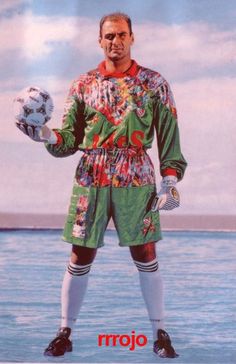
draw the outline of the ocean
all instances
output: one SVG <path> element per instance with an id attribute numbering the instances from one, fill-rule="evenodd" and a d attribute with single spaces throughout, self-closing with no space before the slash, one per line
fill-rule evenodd
<path id="1" fill-rule="evenodd" d="M 192 364 L 202 363 L 236 363 L 236 277 L 235 248 L 236 232 L 225 232 L 163 231 L 163 240 L 157 244 L 158 259 L 165 285 L 166 319 L 166 329 L 170 334 L 177 352 L 180 354 L 179 358 L 170 360 L 157 358 L 152 353 L 152 337 L 151 328 L 140 291 L 137 271 L 130 257 L 129 250 L 118 246 L 118 239 L 115 231 L 108 230 L 105 239 L 105 246 L 99 250 L 91 271 L 88 291 L 73 336 L 73 352 L 59 358 L 43 357 L 43 350 L 55 335 L 60 323 L 60 288 L 64 273 L 70 254 L 70 245 L 60 240 L 61 230 L 52 230 L 1 230 L 0 235 L 1 253 L 0 268 L 0 362 L 51 363 L 184 363 Z M 98 346 L 98 334 L 131 335 L 132 330 L 137 335 L 145 335 L 148 340 L 146 345 L 132 350 L 124 346 Z"/>

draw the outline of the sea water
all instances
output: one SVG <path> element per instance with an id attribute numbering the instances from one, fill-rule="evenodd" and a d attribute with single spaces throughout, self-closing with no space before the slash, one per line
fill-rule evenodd
<path id="1" fill-rule="evenodd" d="M 69 259 L 71 245 L 60 241 L 61 230 L 9 230 L 0 232 L 1 253 L 0 264 L 0 362 L 97 363 L 211 363 L 236 363 L 236 269 L 235 254 L 236 233 L 230 232 L 164 232 L 162 241 L 157 244 L 158 260 L 165 284 L 166 320 L 166 330 L 170 333 L 176 350 L 181 355 L 176 359 L 163 359 L 155 357 L 152 353 L 152 335 L 151 328 L 140 291 L 137 271 L 130 257 L 129 250 L 118 246 L 118 239 L 115 231 L 106 231 L 105 246 L 99 250 L 91 271 L 88 291 L 73 335 L 73 352 L 59 358 L 43 357 L 43 350 L 55 335 L 60 323 L 60 289 L 65 269 Z M 132 330 L 137 335 L 141 334 L 147 336 L 148 340 L 147 344 L 132 351 L 123 346 L 98 346 L 98 334 L 131 335 Z"/>

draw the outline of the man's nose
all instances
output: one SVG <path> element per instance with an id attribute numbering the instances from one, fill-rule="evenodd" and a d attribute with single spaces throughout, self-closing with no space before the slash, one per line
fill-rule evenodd
<path id="1" fill-rule="evenodd" d="M 115 35 L 115 37 L 113 39 L 113 44 L 115 45 L 119 45 L 121 42 L 120 36 L 119 35 Z"/>

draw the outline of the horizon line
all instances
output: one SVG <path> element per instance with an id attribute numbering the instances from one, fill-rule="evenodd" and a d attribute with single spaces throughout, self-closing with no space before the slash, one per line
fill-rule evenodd
<path id="1" fill-rule="evenodd" d="M 164 212 L 160 214 L 161 230 L 172 231 L 236 231 L 236 215 L 231 214 L 223 215 L 207 214 L 203 215 L 197 214 L 173 214 Z M 19 229 L 63 229 L 66 218 L 66 214 L 35 213 L 18 213 L 0 212 L 0 230 Z M 108 225 L 108 229 L 114 230 L 115 228 L 112 218 L 111 218 Z"/>

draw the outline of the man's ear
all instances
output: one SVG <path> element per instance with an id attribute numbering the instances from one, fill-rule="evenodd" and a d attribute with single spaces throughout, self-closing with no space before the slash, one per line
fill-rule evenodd
<path id="1" fill-rule="evenodd" d="M 131 42 L 132 46 L 134 42 L 134 34 L 132 32 L 131 37 L 132 44 Z"/>
<path id="2" fill-rule="evenodd" d="M 103 37 L 99 36 L 98 41 L 100 45 L 101 49 L 102 47 L 102 43 L 101 45 L 102 39 L 102 38 Z"/>

